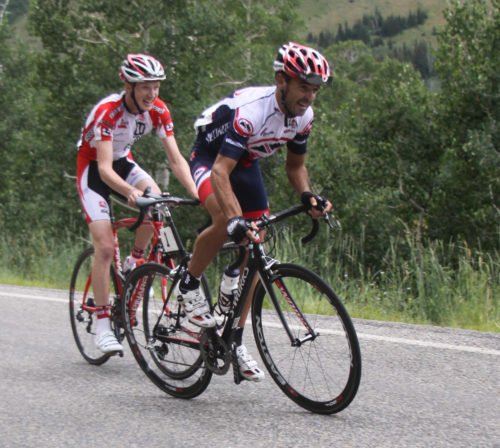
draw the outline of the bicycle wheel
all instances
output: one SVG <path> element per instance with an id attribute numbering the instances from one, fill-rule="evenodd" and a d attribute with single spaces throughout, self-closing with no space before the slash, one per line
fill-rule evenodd
<path id="1" fill-rule="evenodd" d="M 128 342 L 136 360 L 149 379 L 167 394 L 183 398 L 192 398 L 202 393 L 211 381 L 212 373 L 205 366 L 201 357 L 200 348 L 201 329 L 188 321 L 175 297 L 169 293 L 173 286 L 171 269 L 163 265 L 152 263 L 146 263 L 135 268 L 127 278 L 124 288 L 122 313 L 125 317 L 125 329 Z M 209 298 L 207 283 L 203 281 L 202 286 Z"/>
<path id="2" fill-rule="evenodd" d="M 361 374 L 361 358 L 358 340 L 351 319 L 338 297 L 324 281 L 310 270 L 294 264 L 277 264 L 271 270 L 271 283 L 265 287 L 259 282 L 254 295 L 252 310 L 252 320 L 255 340 L 263 361 L 275 382 L 288 397 L 296 403 L 309 411 L 322 414 L 330 414 L 338 412 L 348 406 L 355 396 L 359 385 Z"/>
<path id="3" fill-rule="evenodd" d="M 98 365 L 102 364 L 108 360 L 110 356 L 101 352 L 95 345 L 94 340 L 97 324 L 97 318 L 95 314 L 95 301 L 91 281 L 91 272 L 94 256 L 94 248 L 89 248 L 80 254 L 73 271 L 70 284 L 69 301 L 69 311 L 71 324 L 74 337 L 77 346 L 84 359 L 91 364 Z M 123 335 L 117 327 L 115 316 L 116 310 L 120 311 L 120 294 L 113 264 L 110 270 L 110 293 L 109 302 L 112 307 L 112 328 L 119 340 L 123 339 Z"/>

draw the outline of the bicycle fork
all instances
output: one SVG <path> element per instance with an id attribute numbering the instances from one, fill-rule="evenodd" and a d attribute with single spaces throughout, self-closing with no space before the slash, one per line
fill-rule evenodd
<path id="1" fill-rule="evenodd" d="M 285 283 L 279 276 L 278 276 L 271 273 L 262 275 L 261 278 L 265 277 L 265 280 L 261 280 L 264 287 L 285 330 L 290 340 L 291 346 L 295 347 L 299 347 L 304 343 L 315 339 L 320 335 L 311 326 L 305 316 L 297 306 Z M 305 329 L 305 336 L 300 339 L 294 336 L 284 315 L 272 284 L 275 283 L 282 296 L 289 305 Z"/>

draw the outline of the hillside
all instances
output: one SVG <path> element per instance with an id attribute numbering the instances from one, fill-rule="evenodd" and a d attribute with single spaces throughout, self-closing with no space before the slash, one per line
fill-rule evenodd
<path id="1" fill-rule="evenodd" d="M 385 17 L 392 15 L 397 16 L 407 16 L 411 11 L 415 12 L 420 7 L 428 14 L 428 18 L 422 26 L 408 30 L 392 39 L 396 43 L 411 43 L 417 40 L 425 40 L 434 44 L 433 30 L 438 28 L 444 24 L 443 11 L 446 5 L 447 0 L 420 0 L 416 2 L 412 0 L 302 0 L 302 5 L 298 8 L 308 27 L 304 33 L 304 38 L 309 32 L 316 36 L 322 31 L 330 31 L 335 34 L 339 24 L 347 23 L 351 26 L 365 15 L 373 15 L 376 9 Z M 24 41 L 33 40 L 27 33 L 25 29 L 26 23 L 25 13 L 28 7 L 29 0 L 17 0 L 9 4 L 8 11 L 13 15 L 15 24 L 14 35 Z"/>
<path id="2" fill-rule="evenodd" d="M 415 11 L 420 7 L 428 14 L 428 18 L 422 26 L 406 31 L 392 40 L 396 42 L 412 42 L 416 40 L 427 40 L 433 43 L 433 30 L 439 28 L 444 24 L 443 11 L 446 6 L 447 0 L 420 0 L 416 2 L 412 0 L 303 0 L 299 10 L 306 20 L 307 32 L 316 35 L 321 31 L 329 31 L 336 34 L 339 24 L 347 23 L 352 26 L 357 21 L 362 19 L 363 15 L 373 15 L 377 8 L 384 18 L 391 15 L 398 16 L 407 16 L 411 11 Z"/>

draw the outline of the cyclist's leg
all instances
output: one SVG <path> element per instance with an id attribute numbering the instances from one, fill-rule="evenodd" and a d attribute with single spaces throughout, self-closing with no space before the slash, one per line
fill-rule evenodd
<path id="1" fill-rule="evenodd" d="M 211 313 L 210 307 L 200 287 L 200 280 L 205 270 L 218 252 L 227 239 L 225 218 L 217 202 L 210 183 L 211 161 L 206 161 L 192 167 L 199 197 L 203 205 L 211 215 L 212 223 L 199 234 L 195 241 L 193 253 L 186 272 L 175 287 L 174 293 L 177 299 L 182 306 L 190 322 L 201 327 L 212 327 L 217 324 Z"/>
<path id="2" fill-rule="evenodd" d="M 243 217 L 251 219 L 258 219 L 264 214 L 269 214 L 268 199 L 258 161 L 256 161 L 250 165 L 237 167 L 233 172 L 231 176 L 231 181 L 233 189 L 243 211 Z M 244 328 L 247 316 L 251 306 L 251 298 L 258 280 L 257 276 L 253 282 L 251 290 L 241 314 L 239 327 Z M 262 240 L 265 236 L 265 232 L 261 232 L 259 235 Z M 240 272 L 242 271 L 242 267 L 240 267 Z"/>
<path id="3" fill-rule="evenodd" d="M 96 308 L 97 321 L 96 336 L 95 342 L 99 349 L 105 353 L 114 353 L 124 350 L 117 340 L 111 328 L 110 315 L 111 308 L 109 300 L 110 294 L 110 269 L 114 252 L 114 240 L 110 218 L 111 214 L 108 200 L 110 189 L 101 179 L 98 172 L 97 162 L 89 161 L 79 157 L 77 167 L 77 178 L 78 190 L 83 209 L 85 212 L 94 247 L 94 259 L 92 269 L 92 286 Z"/>
<path id="4" fill-rule="evenodd" d="M 203 204 L 211 216 L 212 222 L 209 226 L 205 228 L 197 238 L 194 245 L 193 254 L 188 267 L 188 270 L 194 277 L 199 278 L 227 240 L 226 220 L 219 206 L 214 193 L 212 191 L 204 200 Z"/>
<path id="5" fill-rule="evenodd" d="M 114 250 L 114 241 L 111 224 L 110 220 L 100 220 L 89 223 L 89 229 L 92 237 L 94 248 L 94 261 L 92 269 L 92 283 L 97 311 L 97 322 L 95 342 L 98 348 L 105 353 L 114 353 L 123 351 L 123 347 L 118 341 L 111 327 L 111 304 L 109 303 L 110 291 L 110 276 L 109 276 Z"/>
<path id="6" fill-rule="evenodd" d="M 121 162 L 119 166 L 114 167 L 117 172 L 123 177 L 126 182 L 140 190 L 144 191 L 149 186 L 152 194 L 161 194 L 161 190 L 152 177 L 135 162 L 130 154 L 127 158 Z M 143 256 L 153 234 L 153 230 L 152 226 L 148 224 L 144 224 L 137 229 L 136 236 L 133 249 L 127 258 L 124 264 L 124 271 L 127 271 L 134 267 L 136 263 L 143 259 Z"/>
<path id="7" fill-rule="evenodd" d="M 100 220 L 89 223 L 89 229 L 91 234 L 94 247 L 94 261 L 92 271 L 92 283 L 95 296 L 96 306 L 101 307 L 107 306 L 109 301 L 109 292 L 110 286 L 109 277 L 109 273 L 114 251 L 114 241 L 111 223 L 109 220 Z"/>
<path id="8" fill-rule="evenodd" d="M 101 307 L 108 305 L 109 297 L 109 273 L 114 251 L 114 241 L 110 219 L 111 213 L 109 205 L 109 195 L 110 189 L 100 178 L 96 161 L 89 161 L 79 155 L 77 167 L 77 179 L 78 191 L 83 210 L 84 210 L 91 235 L 95 251 L 92 272 L 92 280 L 96 305 Z"/>
<path id="9" fill-rule="evenodd" d="M 241 165 L 236 168 L 231 175 L 231 183 L 235 194 L 241 206 L 244 217 L 255 220 L 259 218 L 264 214 L 268 214 L 269 210 L 267 196 L 259 166 L 258 161 L 256 161 L 250 165 Z M 254 291 L 259 279 L 255 276 L 238 322 L 238 327 L 234 333 L 233 348 L 233 352 L 238 365 L 239 377 L 252 381 L 261 381 L 264 377 L 264 372 L 259 368 L 257 363 L 248 352 L 243 343 L 243 334 L 247 317 L 250 310 Z M 265 236 L 265 232 L 260 232 L 259 236 L 262 240 Z M 241 273 L 247 260 L 240 268 Z M 239 378 L 235 380 L 239 383 Z"/>

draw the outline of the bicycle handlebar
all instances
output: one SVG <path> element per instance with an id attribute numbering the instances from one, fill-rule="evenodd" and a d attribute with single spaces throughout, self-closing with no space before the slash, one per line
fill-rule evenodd
<path id="1" fill-rule="evenodd" d="M 266 216 L 261 217 L 256 223 L 260 230 L 268 227 L 269 225 L 283 220 L 287 218 L 298 214 L 307 211 L 306 206 L 302 205 L 297 205 L 273 214 Z M 312 227 L 310 232 L 300 240 L 304 244 L 305 244 L 312 240 L 316 235 L 318 231 L 319 227 L 319 223 L 318 219 L 313 218 L 309 215 L 312 221 Z M 333 229 L 333 225 L 330 220 L 328 214 L 324 214 L 323 218 L 328 225 Z"/>
<path id="2" fill-rule="evenodd" d="M 307 211 L 307 207 L 303 205 L 297 205 L 270 215 L 268 216 L 263 216 L 255 221 L 258 228 L 262 230 L 267 228 L 274 223 L 281 221 L 287 218 Z M 308 215 L 312 221 L 312 227 L 310 232 L 300 240 L 304 244 L 305 244 L 312 240 L 317 234 L 319 227 L 319 220 L 314 218 L 310 215 Z M 246 254 L 246 246 L 237 246 L 239 249 L 239 253 L 238 258 L 229 265 L 229 269 L 233 270 L 239 267 L 244 261 Z M 322 217 L 331 228 L 335 228 L 334 227 L 327 213 Z"/>
<path id="3" fill-rule="evenodd" d="M 136 198 L 136 204 L 140 211 L 139 217 L 135 223 L 127 229 L 134 232 L 143 222 L 149 207 L 159 204 L 167 204 L 167 206 L 174 206 L 183 205 L 198 206 L 201 202 L 198 200 L 171 196 L 168 194 L 156 195 L 150 193 L 150 186 L 144 192 L 143 196 Z"/>

